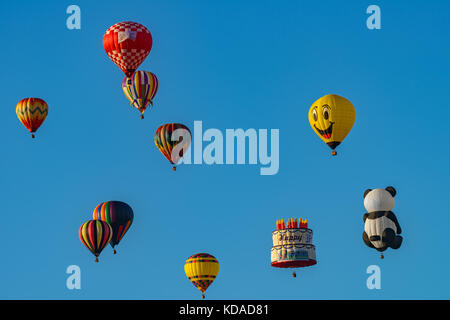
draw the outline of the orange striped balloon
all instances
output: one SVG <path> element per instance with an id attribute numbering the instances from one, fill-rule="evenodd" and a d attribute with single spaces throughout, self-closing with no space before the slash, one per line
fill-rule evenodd
<path id="1" fill-rule="evenodd" d="M 39 128 L 46 118 L 48 113 L 48 107 L 47 103 L 43 100 L 39 98 L 27 98 L 20 100 L 16 107 L 16 113 L 19 119 L 26 128 L 32 133 L 31 137 L 34 138 L 34 134 L 38 128 Z"/>
<path id="2" fill-rule="evenodd" d="M 89 220 L 82 225 L 79 229 L 79 236 L 81 241 L 96 257 L 95 261 L 98 262 L 98 257 L 102 251 L 108 244 L 111 240 L 113 234 L 111 226 L 106 222 L 99 220 Z"/>
<path id="3" fill-rule="evenodd" d="M 169 123 L 160 126 L 155 133 L 154 140 L 157 147 L 160 151 L 169 161 L 173 166 L 173 170 L 176 171 L 176 164 L 180 161 L 183 156 L 185 151 L 189 148 L 191 141 L 191 133 L 189 129 L 185 125 L 178 123 Z M 176 130 L 181 129 L 180 132 Z"/>

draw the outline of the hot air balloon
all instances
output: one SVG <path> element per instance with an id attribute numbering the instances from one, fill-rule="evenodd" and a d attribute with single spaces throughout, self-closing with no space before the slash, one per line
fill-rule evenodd
<path id="1" fill-rule="evenodd" d="M 152 47 L 152 37 L 150 32 L 144 25 L 134 22 L 127 21 L 125 22 L 119 22 L 108 28 L 103 37 L 103 45 L 106 52 L 112 61 L 129 77 L 133 74 L 148 55 Z"/>
<path id="2" fill-rule="evenodd" d="M 136 107 L 141 113 L 141 119 L 145 118 L 144 117 L 144 113 L 149 103 L 153 106 L 153 99 L 157 92 L 158 88 L 158 80 L 156 76 L 152 73 L 147 71 L 137 71 L 132 74 L 131 78 L 124 77 L 122 84 L 122 88 L 126 97 L 127 97 L 131 104 L 131 106 Z"/>
<path id="3" fill-rule="evenodd" d="M 312 230 L 308 228 L 308 219 L 302 219 L 290 218 L 286 224 L 283 219 L 277 221 L 276 226 L 276 230 L 272 232 L 273 246 L 271 250 L 271 266 L 279 268 L 295 268 L 311 266 L 317 264 L 315 247 L 312 242 Z M 293 277 L 296 277 L 296 273 L 293 271 Z"/>
<path id="4" fill-rule="evenodd" d="M 106 222 L 98 220 L 89 220 L 82 225 L 79 230 L 79 236 L 81 241 L 96 257 L 95 261 L 98 262 L 98 257 L 102 251 L 111 240 L 113 234 L 111 226 Z"/>
<path id="5" fill-rule="evenodd" d="M 19 119 L 22 123 L 31 133 L 31 137 L 34 138 L 35 136 L 34 134 L 38 128 L 39 128 L 46 118 L 48 113 L 48 107 L 47 103 L 43 100 L 39 98 L 27 98 L 20 100 L 16 107 L 16 113 Z"/>
<path id="6" fill-rule="evenodd" d="M 202 292 L 202 298 L 205 298 L 205 292 L 207 289 L 215 279 L 219 271 L 219 264 L 217 259 L 213 256 L 209 254 L 205 253 L 198 253 L 188 258 L 185 263 L 184 268 L 186 275 L 191 282 Z"/>
<path id="7" fill-rule="evenodd" d="M 127 204 L 123 202 L 119 201 L 108 201 L 99 204 L 94 210 L 93 215 L 93 220 L 100 220 L 106 222 L 111 226 L 112 230 L 112 238 L 109 244 L 112 246 L 114 255 L 116 252 L 115 247 L 121 240 L 130 227 L 133 221 L 134 216 L 132 208 Z"/>
<path id="8" fill-rule="evenodd" d="M 398 249 L 402 245 L 403 237 L 399 235 L 402 231 L 396 216 L 391 210 L 392 210 L 395 204 L 395 200 L 394 198 L 397 192 L 394 187 L 390 186 L 384 189 L 367 189 L 364 194 L 364 206 L 368 212 L 363 215 L 364 224 L 363 241 L 367 246 L 383 253 L 387 248 Z M 385 256 L 381 253 L 382 260 Z"/>
<path id="9" fill-rule="evenodd" d="M 162 125 L 158 128 L 155 134 L 154 140 L 156 145 L 160 151 L 170 162 L 173 166 L 173 170 L 176 171 L 176 165 L 180 160 L 190 145 L 191 139 L 191 132 L 185 125 L 177 123 L 170 123 Z"/>
<path id="10" fill-rule="evenodd" d="M 334 94 L 322 97 L 314 102 L 311 107 L 308 114 L 309 121 L 311 126 L 316 133 L 332 150 L 332 155 L 336 155 L 337 153 L 335 149 L 344 139 L 350 131 L 355 121 L 356 113 L 354 107 L 350 101 L 343 97 Z"/>

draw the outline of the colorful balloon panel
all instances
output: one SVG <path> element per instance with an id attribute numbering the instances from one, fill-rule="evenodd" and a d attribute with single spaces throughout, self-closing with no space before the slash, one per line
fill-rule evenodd
<path id="1" fill-rule="evenodd" d="M 135 22 L 127 21 L 125 22 L 119 22 L 108 28 L 103 37 L 103 45 L 106 52 L 110 59 L 129 77 L 133 74 L 148 55 L 152 47 L 152 37 L 150 31 L 143 25 Z"/>
<path id="2" fill-rule="evenodd" d="M 185 125 L 177 123 L 168 123 L 170 124 L 165 124 L 159 127 L 156 132 L 154 138 L 155 144 L 160 151 L 174 166 L 175 171 L 175 166 L 183 156 L 183 150 L 187 150 L 190 144 L 191 140 L 191 132 Z M 178 132 L 182 135 L 178 139 L 172 134 L 178 129 L 184 129 L 184 131 Z M 173 152 L 176 145 L 179 152 Z M 173 139 L 178 140 L 174 142 Z"/>
<path id="3" fill-rule="evenodd" d="M 111 226 L 112 230 L 112 238 L 110 243 L 113 248 L 119 243 L 132 224 L 134 217 L 133 211 L 131 207 L 127 204 L 123 202 L 119 201 L 108 201 L 99 204 L 94 210 L 93 215 L 93 220 L 100 220 L 106 222 Z"/>
<path id="4" fill-rule="evenodd" d="M 191 282 L 204 294 L 207 289 L 215 279 L 219 271 L 219 263 L 217 259 L 213 256 L 209 254 L 205 253 L 198 253 L 188 258 L 185 263 L 184 268 L 186 275 Z"/>
<path id="5" fill-rule="evenodd" d="M 24 126 L 32 133 L 36 132 L 37 130 L 42 124 L 46 118 L 48 113 L 48 106 L 46 102 L 42 99 L 38 98 L 25 98 L 20 101 L 16 106 L 16 113 L 19 119 Z M 31 136 L 34 137 L 34 135 Z"/>
<path id="6" fill-rule="evenodd" d="M 98 220 L 89 220 L 83 224 L 79 229 L 79 237 L 82 243 L 94 254 L 96 258 L 96 262 L 98 262 L 98 257 L 102 251 L 111 240 L 112 238 L 112 229 L 110 225 L 106 222 Z"/>
<path id="7" fill-rule="evenodd" d="M 309 111 L 308 116 L 310 124 L 315 133 L 333 150 L 332 155 L 337 154 L 334 150 L 344 139 L 350 131 L 355 121 L 356 115 L 355 109 L 351 102 L 345 98 L 337 95 L 332 94 L 320 98 L 313 103 Z"/>
<path id="8" fill-rule="evenodd" d="M 153 73 L 146 71 L 136 71 L 130 78 L 126 77 L 123 79 L 122 86 L 123 92 L 130 102 L 132 106 L 136 108 L 143 114 L 150 103 L 153 107 L 153 99 L 157 92 L 159 83 L 157 77 Z"/>

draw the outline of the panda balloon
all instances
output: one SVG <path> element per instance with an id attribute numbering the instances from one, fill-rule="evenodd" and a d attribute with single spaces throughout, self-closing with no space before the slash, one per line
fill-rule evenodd
<path id="1" fill-rule="evenodd" d="M 402 231 L 396 216 L 391 210 L 392 210 L 395 204 L 394 198 L 396 194 L 396 190 L 390 186 L 385 189 L 369 189 L 364 192 L 364 205 L 367 211 L 363 217 L 365 223 L 363 237 L 364 242 L 368 247 L 373 248 L 381 252 L 385 251 L 388 248 L 397 249 L 401 246 L 403 239 L 400 235 Z M 381 258 L 384 259 L 383 254 L 381 254 Z"/>

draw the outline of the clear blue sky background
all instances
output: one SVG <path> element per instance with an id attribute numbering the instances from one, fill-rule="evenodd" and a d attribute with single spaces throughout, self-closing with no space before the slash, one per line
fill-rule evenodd
<path id="1" fill-rule="evenodd" d="M 200 1 L 56 1 L 8 1 L 0 4 L 0 21 L 3 32 L 0 56 L 2 63 L 0 125 L 0 188 L 3 223 L 0 234 L 0 299 L 199 299 L 200 293 L 186 278 L 183 267 L 185 259 L 197 252 L 209 252 L 220 260 L 220 274 L 207 293 L 208 299 L 449 299 L 450 221 L 448 204 L 450 151 L 448 145 L 450 111 L 448 105 L 450 44 L 448 40 L 450 3 L 441 1 Z M 280 129 L 280 170 L 276 176 L 260 176 L 259 165 L 182 165 L 175 174 L 152 142 L 156 127 L 167 122 L 181 122 L 192 128 L 194 120 L 203 120 L 203 128 L 276 128 Z M 145 120 L 140 120 L 121 91 L 122 72 L 109 60 L 102 46 L 103 33 L 114 23 L 129 20 L 146 24 L 154 38 L 153 50 L 140 68 L 154 72 L 161 82 L 154 109 L 147 111 Z M 404 244 L 398 251 L 388 250 L 384 261 L 363 243 L 363 194 L 366 189 L 390 185 L 398 189 L 395 210 L 403 230 Z M 299 270 L 295 280 L 288 271 L 270 267 L 271 232 L 278 218 L 307 217 L 314 232 L 318 265 Z M 95 205 L 106 200 L 123 200 L 134 208 L 135 220 L 114 257 L 109 246 L 102 252 L 99 264 L 78 239 L 78 226 L 90 219 Z M 347 97 L 354 105 L 358 116 L 352 131 L 338 150 L 338 157 L 330 157 L 330 150 L 311 130 L 306 114 L 316 99 L 331 92 Z M 20 99 L 33 96 L 45 98 L 49 105 L 49 116 L 33 141 L 15 115 L 15 106 Z M 382 30 L 373 31 L 366 29 L 366 9 L 371 3 L 381 6 Z M 66 29 L 66 7 L 72 3 L 81 6 L 82 30 Z M 73 264 L 81 266 L 82 290 L 66 289 L 66 267 Z M 381 266 L 381 291 L 366 289 L 366 267 L 375 264 Z"/>

